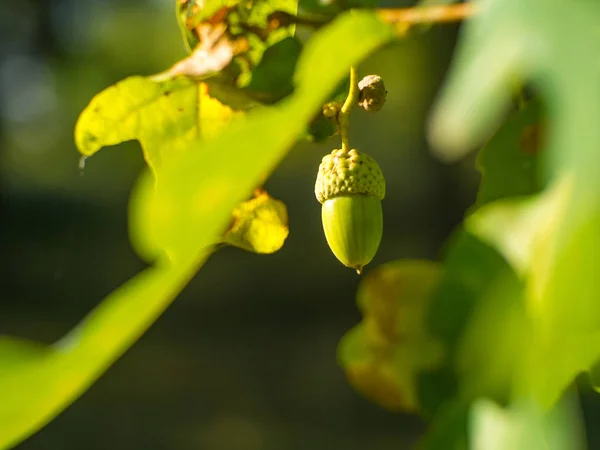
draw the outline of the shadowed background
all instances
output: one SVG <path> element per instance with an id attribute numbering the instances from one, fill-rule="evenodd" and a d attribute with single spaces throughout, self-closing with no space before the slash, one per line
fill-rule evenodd
<path id="1" fill-rule="evenodd" d="M 417 417 L 389 413 L 366 401 L 351 389 L 336 362 L 336 347 L 343 334 L 361 319 L 353 299 L 360 277 L 337 262 L 327 246 L 321 227 L 320 208 L 313 191 L 317 167 L 323 155 L 340 144 L 337 137 L 323 144 L 298 143 L 266 185 L 271 195 L 287 202 L 291 233 L 281 252 L 264 257 L 228 247 L 216 253 L 163 316 L 85 395 L 18 449 L 201 449 L 205 450 L 404 449 L 414 442 L 425 427 Z M 51 343 L 70 329 L 106 295 L 145 266 L 129 245 L 127 230 L 127 202 L 132 187 L 144 164 L 139 146 L 136 141 L 104 149 L 80 170 L 72 135 L 76 118 L 95 93 L 132 74 L 150 75 L 164 69 L 186 54 L 170 0 L 90 0 L 24 0 L 0 3 L 0 334 L 14 334 Z M 449 64 L 459 26 L 443 25 L 384 48 L 359 66 L 360 75 L 381 74 L 389 91 L 386 106 L 376 115 L 355 109 L 351 121 L 351 144 L 377 158 L 387 179 L 384 237 L 378 254 L 367 270 L 397 258 L 437 258 L 443 243 L 475 197 L 478 178 L 472 157 L 456 165 L 442 165 L 430 155 L 425 137 L 426 119 Z M 407 6 L 414 2 L 397 2 L 384 6 Z"/>

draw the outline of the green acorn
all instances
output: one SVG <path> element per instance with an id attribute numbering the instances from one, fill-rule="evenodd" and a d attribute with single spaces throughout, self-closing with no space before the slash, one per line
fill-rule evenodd
<path id="1" fill-rule="evenodd" d="M 315 196 L 322 205 L 322 222 L 327 242 L 337 259 L 346 266 L 354 269 L 360 274 L 364 266 L 372 260 L 379 247 L 383 230 L 383 216 L 381 202 L 385 195 L 385 180 L 377 162 L 371 157 L 354 149 L 350 150 L 336 149 L 322 159 L 319 169 L 315 186 Z"/>

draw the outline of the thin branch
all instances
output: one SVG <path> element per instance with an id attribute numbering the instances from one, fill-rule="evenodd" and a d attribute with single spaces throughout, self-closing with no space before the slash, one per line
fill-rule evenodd
<path id="1" fill-rule="evenodd" d="M 477 8 L 473 3 L 462 3 L 460 4 L 435 6 L 427 7 L 399 8 L 385 8 L 377 9 L 376 12 L 380 19 L 388 23 L 408 27 L 412 25 L 433 23 L 454 22 L 463 20 L 471 17 L 476 14 Z"/>
<path id="2" fill-rule="evenodd" d="M 401 30 L 405 30 L 414 25 L 421 24 L 452 22 L 460 21 L 472 17 L 476 12 L 476 6 L 471 3 L 462 3 L 451 5 L 443 5 L 427 7 L 395 8 L 378 8 L 374 10 L 381 20 L 388 23 L 396 25 Z M 297 16 L 281 11 L 277 11 L 269 16 L 269 30 L 288 25 L 293 23 L 298 25 L 316 29 L 327 24 L 332 19 L 325 17 L 315 17 Z"/>

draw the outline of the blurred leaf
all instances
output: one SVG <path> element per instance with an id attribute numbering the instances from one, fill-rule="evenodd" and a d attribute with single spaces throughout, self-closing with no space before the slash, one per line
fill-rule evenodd
<path id="1" fill-rule="evenodd" d="M 447 356 L 442 366 L 431 372 L 422 373 L 419 378 L 419 402 L 428 416 L 436 414 L 457 396 L 463 399 L 471 398 L 475 395 L 504 396 L 508 380 L 497 377 L 498 369 L 504 362 L 503 354 L 496 355 L 494 351 L 503 349 L 511 337 L 495 331 L 504 325 L 504 321 L 488 322 L 488 315 L 482 313 L 494 305 L 505 288 L 512 289 L 517 280 L 510 266 L 494 249 L 464 230 L 460 228 L 449 241 L 443 257 L 443 267 L 438 285 L 432 295 L 426 318 L 427 329 L 435 338 L 444 343 Z M 508 318 L 512 302 L 503 302 L 494 309 Z M 477 358 L 470 358 L 469 350 L 476 354 Z"/>
<path id="2" fill-rule="evenodd" d="M 195 273 L 197 265 L 187 267 L 148 269 L 130 280 L 107 297 L 101 305 L 60 341 L 46 352 L 40 345 L 40 351 L 32 344 L 4 339 L 2 346 L 2 368 L 0 378 L 0 448 L 9 449 L 30 435 L 53 418 L 89 387 L 147 328 L 162 312 Z"/>
<path id="3" fill-rule="evenodd" d="M 462 336 L 474 307 L 496 279 L 504 277 L 512 272 L 510 267 L 497 251 L 463 229 L 459 229 L 448 242 L 444 257 L 444 270 L 437 289 L 428 314 L 428 327 L 433 335 L 451 346 L 455 344 Z"/>
<path id="4" fill-rule="evenodd" d="M 514 378 L 521 375 L 520 370 L 529 356 L 527 344 L 532 337 L 530 325 L 523 301 L 524 286 L 513 271 L 499 271 L 480 296 L 470 315 L 455 352 L 454 363 L 461 399 L 472 399 L 482 396 L 501 402 L 506 402 L 511 398 Z"/>
<path id="5" fill-rule="evenodd" d="M 564 178 L 561 183 L 556 183 L 552 188 L 533 198 L 503 200 L 485 205 L 466 219 L 466 226 L 475 235 L 495 246 L 521 275 L 526 276 L 534 267 L 542 279 L 541 285 L 537 286 L 536 290 L 543 288 L 543 283 L 548 277 L 548 266 L 553 252 L 551 248 L 553 244 L 548 238 L 555 235 L 564 215 L 572 193 L 572 181 L 568 178 Z"/>
<path id="6" fill-rule="evenodd" d="M 449 402 L 452 402 L 459 391 L 458 378 L 455 368 L 451 365 L 452 357 L 452 350 L 449 346 L 445 345 L 445 358 L 444 363 L 434 368 L 421 371 L 417 379 L 417 395 L 420 415 L 424 418 L 437 420 L 437 416 L 442 408 Z"/>
<path id="7" fill-rule="evenodd" d="M 530 319 L 528 346 L 523 348 L 528 354 L 515 381 L 515 389 L 523 395 L 530 392 L 542 404 L 549 406 L 556 400 L 564 388 L 581 371 L 591 366 L 600 357 L 600 307 L 597 301 L 600 295 L 600 288 L 596 281 L 596 271 L 600 264 L 600 256 L 596 250 L 600 247 L 600 210 L 596 209 L 595 214 L 573 229 L 572 217 L 573 201 L 573 177 L 566 177 L 536 199 L 521 201 L 499 201 L 483 207 L 468 220 L 468 226 L 484 239 L 495 244 L 516 267 L 527 282 L 527 307 Z"/>
<path id="8" fill-rule="evenodd" d="M 209 86 L 205 83 L 198 83 L 186 78 L 179 78 L 171 80 L 156 81 L 149 77 L 132 76 L 110 87 L 95 96 L 80 115 L 75 128 L 75 141 L 80 152 L 86 156 L 91 156 L 103 147 L 135 139 L 140 140 L 145 159 L 155 176 L 164 159 L 187 151 L 193 141 L 212 138 L 233 120 L 241 117 L 242 113 L 222 104 L 209 95 Z"/>
<path id="9" fill-rule="evenodd" d="M 253 198 L 240 204 L 233 212 L 233 221 L 223 238 L 223 242 L 252 252 L 263 254 L 274 253 L 282 247 L 289 233 L 287 209 L 283 202 L 272 197 L 265 191 L 259 190 Z"/>
<path id="10" fill-rule="evenodd" d="M 436 450 L 440 449 L 457 450 L 533 450 L 537 449 L 550 450 L 582 450 L 586 449 L 583 425 L 577 403 L 577 395 L 569 392 L 550 412 L 542 410 L 534 404 L 523 401 L 503 408 L 496 403 L 483 397 L 471 402 L 457 400 L 446 405 L 441 409 L 422 440 L 416 445 L 416 450 Z"/>
<path id="11" fill-rule="evenodd" d="M 366 275 L 360 284 L 357 296 L 358 305 L 364 317 L 363 321 L 343 338 L 338 351 L 338 357 L 351 384 L 362 394 L 386 408 L 391 410 L 418 411 L 417 382 L 419 373 L 438 367 L 443 356 L 443 347 L 428 334 L 424 321 L 430 298 L 440 275 L 438 264 L 425 261 L 398 261 L 380 266 Z"/>
<path id="12" fill-rule="evenodd" d="M 529 320 L 529 337 L 521 350 L 525 357 L 515 370 L 514 398 L 532 397 L 546 408 L 551 406 L 577 374 L 598 360 L 600 350 L 600 286 L 597 282 L 597 269 L 600 265 L 600 184 L 598 173 L 600 140 L 598 89 L 600 81 L 597 72 L 589 69 L 590 61 L 596 61 L 600 37 L 597 20 L 600 15 L 600 3 L 591 1 L 569 2 L 562 0 L 480 0 L 480 13 L 467 24 L 457 52 L 455 64 L 435 110 L 431 126 L 430 138 L 442 157 L 453 160 L 485 139 L 498 124 L 509 104 L 512 80 L 516 78 L 532 83 L 544 99 L 551 121 L 542 161 L 544 185 L 551 179 L 553 187 L 535 201 L 501 201 L 484 206 L 470 222 L 473 229 L 510 259 L 526 283 L 525 307 Z"/>
<path id="13" fill-rule="evenodd" d="M 290 94 L 293 90 L 293 76 L 297 60 L 302 48 L 301 44 L 296 38 L 288 37 L 266 49 L 259 63 L 252 73 L 250 82 L 244 90 L 260 100 L 264 103 L 272 103 Z"/>
<path id="14" fill-rule="evenodd" d="M 478 154 L 477 162 L 478 168 L 482 174 L 482 180 L 478 192 L 476 207 L 494 200 L 502 198 L 535 194 L 541 190 L 541 184 L 539 179 L 540 153 L 543 149 L 541 135 L 543 131 L 540 124 L 541 116 L 540 105 L 536 103 L 528 103 L 525 108 L 512 115 Z"/>
<path id="15" fill-rule="evenodd" d="M 515 79 L 533 82 L 545 98 L 555 125 L 550 142 L 550 153 L 560 152 L 568 160 L 583 152 L 581 148 L 573 148 L 577 142 L 582 130 L 591 131 L 589 138 L 593 141 L 599 132 L 596 126 L 598 105 L 597 96 L 590 95 L 590 89 L 596 89 L 599 77 L 588 69 L 590 60 L 596 59 L 595 45 L 600 39 L 596 19 L 600 13 L 600 3 L 585 1 L 574 4 L 560 0 L 478 0 L 479 13 L 467 22 L 453 63 L 452 70 L 435 108 L 430 127 L 430 140 L 441 158 L 456 159 L 485 141 L 498 125 L 511 103 L 511 94 Z M 571 141 L 567 140 L 562 128 L 570 135 Z"/>
<path id="16" fill-rule="evenodd" d="M 228 131 L 209 141 L 193 141 L 189 150 L 162 161 L 161 176 L 155 184 L 142 182 L 133 196 L 130 215 L 134 221 L 144 202 L 156 202 L 153 209 L 162 210 L 166 218 L 152 233 L 142 227 L 153 225 L 137 221 L 143 235 L 156 237 L 151 248 L 162 249 L 172 257 L 134 277 L 107 297 L 82 323 L 55 345 L 50 358 L 31 358 L 27 364 L 8 367 L 0 374 L 0 448 L 5 449 L 15 445 L 44 425 L 78 397 L 125 351 L 136 341 L 174 299 L 209 255 L 207 247 L 226 226 L 234 207 L 247 198 L 259 182 L 267 177 L 294 143 L 320 106 L 347 72 L 350 65 L 356 64 L 379 46 L 393 38 L 392 30 L 369 13 L 343 15 L 314 35 L 307 45 L 298 64 L 296 92 L 277 107 L 254 111 L 244 120 L 230 125 Z M 314 67 L 321 67 L 325 72 L 315 74 Z"/>
<path id="17" fill-rule="evenodd" d="M 493 249 L 467 232 L 460 230 L 449 243 L 442 269 L 433 263 L 405 261 L 387 264 L 376 269 L 365 277 L 359 288 L 358 302 L 365 319 L 344 337 L 339 350 L 339 357 L 353 386 L 370 399 L 391 410 L 417 411 L 426 416 L 434 415 L 455 397 L 472 398 L 478 395 L 493 395 L 497 398 L 506 398 L 510 380 L 511 361 L 515 358 L 515 334 L 504 334 L 506 330 L 521 329 L 519 310 L 522 287 L 508 263 Z M 505 299 L 507 294 L 513 295 L 510 302 Z M 408 331 L 399 334 L 398 329 Z"/>
<path id="18" fill-rule="evenodd" d="M 453 400 L 440 408 L 425 434 L 415 447 L 415 450 L 469 450 L 468 433 L 469 404 L 459 400 Z"/>
<path id="19" fill-rule="evenodd" d="M 7 371 L 19 366 L 38 361 L 50 354 L 52 348 L 36 342 L 4 336 L 0 336 L 0 386 L 3 386 L 1 381 Z"/>
<path id="20" fill-rule="evenodd" d="M 472 450 L 582 450 L 586 448 L 583 436 L 581 423 L 574 404 L 565 400 L 556 406 L 550 414 L 541 409 L 533 403 L 525 402 L 514 404 L 505 409 L 486 399 L 480 399 L 473 404 L 470 414 L 470 437 Z"/>

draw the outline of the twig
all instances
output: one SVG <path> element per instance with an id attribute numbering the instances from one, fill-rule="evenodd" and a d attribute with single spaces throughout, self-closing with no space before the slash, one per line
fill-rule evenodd
<path id="1" fill-rule="evenodd" d="M 381 20 L 388 23 L 396 25 L 400 29 L 407 29 L 414 25 L 421 24 L 452 22 L 460 21 L 473 16 L 476 12 L 476 6 L 471 3 L 463 3 L 451 5 L 443 5 L 427 7 L 395 8 L 379 8 L 374 10 Z M 325 17 L 317 17 L 297 16 L 281 11 L 277 11 L 269 16 L 269 29 L 274 29 L 283 26 L 294 24 L 311 28 L 319 28 L 327 24 L 332 19 Z"/>
<path id="2" fill-rule="evenodd" d="M 428 7 L 398 8 L 385 8 L 377 9 L 376 12 L 380 19 L 388 23 L 406 26 L 431 23 L 454 22 L 459 21 L 471 17 L 476 13 L 477 9 L 475 5 L 471 3 L 463 3 L 459 4 L 434 6 Z"/>

